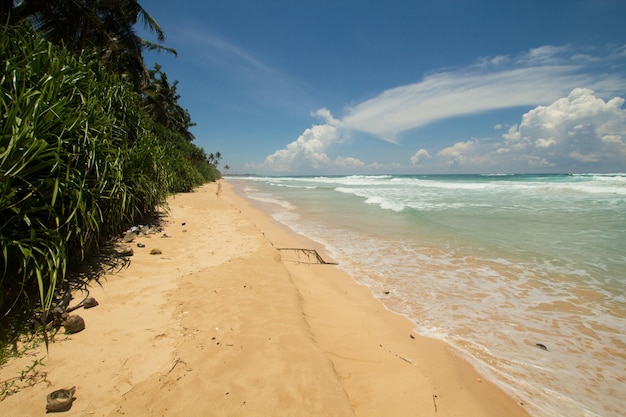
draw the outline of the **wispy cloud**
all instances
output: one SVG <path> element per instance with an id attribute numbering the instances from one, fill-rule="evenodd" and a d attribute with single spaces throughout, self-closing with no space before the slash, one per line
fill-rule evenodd
<path id="1" fill-rule="evenodd" d="M 599 56 L 581 52 L 567 46 L 541 46 L 518 56 L 500 56 L 481 59 L 471 66 L 433 73 L 418 82 L 389 89 L 372 98 L 347 108 L 342 124 L 344 128 L 365 132 L 382 139 L 396 143 L 401 132 L 420 127 L 436 121 L 459 116 L 475 114 L 497 109 L 546 104 L 566 95 L 574 88 L 583 87 L 592 89 L 601 94 L 611 94 L 622 89 L 626 82 L 623 72 L 616 69 L 602 68 L 601 64 L 619 58 L 619 54 Z"/>
<path id="2" fill-rule="evenodd" d="M 301 111 L 305 97 L 302 86 L 288 74 L 283 72 L 264 56 L 262 51 L 249 49 L 204 27 L 191 26 L 181 30 L 177 35 L 179 42 L 184 42 L 186 46 L 194 51 L 193 58 L 197 65 L 199 71 L 221 81 L 218 85 L 224 89 L 229 89 L 234 97 L 243 97 L 265 107 L 277 107 L 288 113 L 293 112 L 294 107 Z M 234 102 L 239 105 L 243 102 L 237 98 Z"/>
<path id="3" fill-rule="evenodd" d="M 192 28 L 188 28 L 181 31 L 181 35 L 186 41 L 196 45 L 196 50 L 199 55 L 206 56 L 215 63 L 230 67 L 240 67 L 259 72 L 268 73 L 273 73 L 276 71 L 262 61 L 262 60 L 240 46 L 226 39 L 211 33 L 205 30 L 199 30 Z"/>

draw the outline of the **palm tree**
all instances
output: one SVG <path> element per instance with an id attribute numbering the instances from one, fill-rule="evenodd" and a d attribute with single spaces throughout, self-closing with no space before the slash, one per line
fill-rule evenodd
<path id="1" fill-rule="evenodd" d="M 180 134 L 190 143 L 194 138 L 188 129 L 196 124 L 191 122 L 191 118 L 187 110 L 181 107 L 178 102 L 180 95 L 178 95 L 176 89 L 179 81 L 175 81 L 170 85 L 166 74 L 162 72 L 160 64 L 155 64 L 154 69 L 149 71 L 150 81 L 149 85 L 142 90 L 145 104 L 147 109 L 153 120 L 174 131 Z"/>
<path id="2" fill-rule="evenodd" d="M 113 67 L 117 66 L 117 73 L 128 75 L 135 86 L 142 88 L 148 84 L 149 77 L 143 61 L 142 53 L 143 49 L 169 52 L 176 55 L 176 50 L 139 38 L 132 27 L 141 20 L 145 28 L 156 34 L 158 42 L 164 42 L 165 38 L 162 30 L 154 18 L 135 0 L 99 0 L 103 10 L 104 36 L 101 43 L 94 46 L 105 49 L 104 61 Z M 85 0 L 92 2 L 97 0 Z"/>
<path id="3" fill-rule="evenodd" d="M 157 35 L 158 42 L 164 42 L 164 34 L 157 22 L 136 0 L 23 0 L 18 3 L 8 0 L 0 0 L 0 15 L 10 24 L 19 24 L 28 22 L 54 44 L 62 43 L 69 49 L 79 53 L 88 48 L 99 51 L 102 61 L 119 73 L 123 75 L 139 89 L 148 84 L 148 73 L 143 62 L 142 53 L 143 49 L 163 51 L 176 54 L 175 50 L 141 39 L 136 33 L 133 28 L 140 20 L 149 31 Z"/>
<path id="4" fill-rule="evenodd" d="M 218 153 L 210 153 L 207 158 L 207 163 L 213 167 L 213 168 L 217 168 L 218 164 L 222 157 L 221 156 L 220 152 L 216 152 Z"/>
<path id="5" fill-rule="evenodd" d="M 143 89 L 144 97 L 144 102 L 149 113 L 153 120 L 168 127 L 172 105 L 176 104 L 179 97 L 176 93 L 176 83 L 170 87 L 166 74 L 161 71 L 161 67 L 157 62 L 153 69 L 148 71 L 150 79 L 150 84 Z"/>
<path id="6" fill-rule="evenodd" d="M 222 154 L 218 152 L 214 153 L 210 153 L 206 160 L 209 165 L 216 169 L 220 162 L 220 159 L 222 159 Z"/>

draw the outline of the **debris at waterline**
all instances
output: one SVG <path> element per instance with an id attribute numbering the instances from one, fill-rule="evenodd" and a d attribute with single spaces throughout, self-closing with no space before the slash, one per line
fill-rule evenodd
<path id="1" fill-rule="evenodd" d="M 287 253 L 291 253 L 295 259 L 291 259 L 283 258 L 283 260 L 309 264 L 319 264 L 338 265 L 334 262 L 328 262 L 324 260 L 321 256 L 315 249 L 297 248 L 277 248 L 281 253 L 285 252 Z M 306 260 L 302 259 L 306 258 Z"/>
<path id="2" fill-rule="evenodd" d="M 129 229 L 122 233 L 121 241 L 124 243 L 130 243 L 134 241 L 137 237 L 142 236 L 147 236 L 153 234 L 162 233 L 163 229 L 162 227 L 149 224 L 144 225 L 138 225 L 130 227 Z"/>
<path id="3" fill-rule="evenodd" d="M 62 389 L 56 390 L 47 395 L 46 402 L 46 408 L 47 412 L 59 412 L 68 411 L 71 407 L 74 400 L 74 394 L 76 390 L 75 386 L 68 389 Z"/>

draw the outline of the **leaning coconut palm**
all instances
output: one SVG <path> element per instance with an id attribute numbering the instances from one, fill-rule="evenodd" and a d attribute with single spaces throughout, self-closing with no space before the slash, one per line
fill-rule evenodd
<path id="1" fill-rule="evenodd" d="M 189 142 L 193 141 L 194 137 L 188 129 L 195 125 L 191 120 L 189 112 L 178 104 L 180 97 L 177 91 L 178 80 L 170 84 L 166 74 L 162 72 L 160 64 L 155 64 L 154 69 L 149 71 L 150 79 L 149 85 L 143 89 L 144 102 L 147 109 L 153 120 L 171 130 L 178 133 Z"/>
<path id="2" fill-rule="evenodd" d="M 110 39 L 102 39 L 102 43 L 98 47 L 103 47 L 106 52 L 103 56 L 104 61 L 118 73 L 130 78 L 131 82 L 140 89 L 146 87 L 149 81 L 149 74 L 144 64 L 142 54 L 143 50 L 165 51 L 177 55 L 175 50 L 146 40 L 139 37 L 132 28 L 141 20 L 145 28 L 156 34 L 158 42 L 163 42 L 165 38 L 162 30 L 154 18 L 143 9 L 136 0 L 105 1 L 99 0 L 103 3 L 105 13 L 102 19 L 104 26 L 103 34 L 110 35 Z"/>
<path id="3" fill-rule="evenodd" d="M 141 20 L 144 27 L 156 35 L 158 42 L 164 42 L 164 33 L 154 18 L 135 0 L 24 0 L 18 3 L 3 0 L 0 4 L 0 12 L 10 24 L 19 24 L 28 22 L 49 41 L 56 44 L 64 43 L 65 47 L 77 53 L 90 49 L 98 51 L 102 61 L 116 72 L 126 78 L 139 90 L 148 84 L 148 73 L 144 65 L 142 54 L 143 50 L 157 50 L 176 54 L 175 50 L 140 38 L 132 28 Z"/>
<path id="4" fill-rule="evenodd" d="M 207 158 L 207 163 L 216 169 L 222 157 L 220 152 L 216 152 L 214 155 L 214 153 L 210 153 Z"/>

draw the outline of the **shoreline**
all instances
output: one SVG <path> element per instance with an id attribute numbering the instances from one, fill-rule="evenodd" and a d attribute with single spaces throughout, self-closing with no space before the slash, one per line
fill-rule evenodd
<path id="1" fill-rule="evenodd" d="M 358 284 L 349 275 L 332 265 L 296 263 L 276 249 L 282 247 L 311 248 L 311 242 L 283 227 L 238 194 L 226 180 L 202 186 L 192 193 L 173 195 L 169 200 L 170 212 L 163 227 L 169 238 L 155 236 L 138 239 L 146 248 L 135 247 L 128 268 L 108 275 L 89 291 L 101 304 L 93 309 L 75 311 L 86 319 L 86 329 L 72 336 L 58 335 L 44 360 L 49 386 L 43 382 L 24 389 L 0 402 L 2 416 L 32 415 L 45 412 L 45 396 L 53 390 L 77 385 L 76 400 L 67 415 L 113 416 L 123 414 L 146 415 L 255 415 L 455 416 L 528 416 L 526 410 L 494 384 L 482 379 L 475 369 L 451 351 L 444 342 L 416 335 L 410 320 L 387 309 L 367 288 Z M 42 346 L 30 356 L 19 357 L 0 368 L 0 381 L 11 377 L 37 358 L 46 355 Z M 148 255 L 153 247 L 162 250 L 162 255 Z M 82 298 L 78 293 L 72 305 Z"/>

